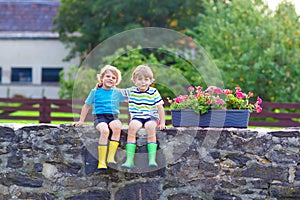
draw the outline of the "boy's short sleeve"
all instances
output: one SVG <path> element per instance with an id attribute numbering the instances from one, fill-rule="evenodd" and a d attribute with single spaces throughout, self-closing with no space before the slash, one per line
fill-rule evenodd
<path id="1" fill-rule="evenodd" d="M 157 89 L 154 94 L 154 100 L 156 105 L 163 105 L 164 103 L 164 102 L 159 92 L 158 91 Z"/>
<path id="2" fill-rule="evenodd" d="M 93 89 L 92 89 L 89 94 L 85 101 L 85 104 L 90 105 L 94 104 L 95 92 L 97 90 Z"/>

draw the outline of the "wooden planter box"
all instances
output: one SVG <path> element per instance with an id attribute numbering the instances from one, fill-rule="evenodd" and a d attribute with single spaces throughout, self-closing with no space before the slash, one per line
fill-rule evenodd
<path id="1" fill-rule="evenodd" d="M 171 110 L 172 121 L 172 125 L 175 127 L 226 127 L 247 128 L 248 126 L 249 118 L 251 113 L 247 110 L 209 110 L 207 114 L 200 115 L 192 110 Z"/>

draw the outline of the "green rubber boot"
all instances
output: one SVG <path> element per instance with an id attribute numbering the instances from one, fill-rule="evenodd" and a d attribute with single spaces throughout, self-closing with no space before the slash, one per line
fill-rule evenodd
<path id="1" fill-rule="evenodd" d="M 148 165 L 151 167 L 156 167 L 158 166 L 156 162 L 156 156 L 157 148 L 158 144 L 156 143 L 149 143 L 147 144 L 148 154 Z"/>
<path id="2" fill-rule="evenodd" d="M 126 159 L 125 163 L 122 164 L 122 167 L 129 168 L 134 168 L 134 157 L 136 149 L 136 143 L 127 143 L 126 146 Z"/>

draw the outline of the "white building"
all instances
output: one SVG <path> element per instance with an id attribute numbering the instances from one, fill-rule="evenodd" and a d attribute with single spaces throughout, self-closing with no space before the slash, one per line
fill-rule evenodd
<path id="1" fill-rule="evenodd" d="M 6 1 L 0 0 L 0 98 L 13 97 L 17 95 L 21 95 L 30 98 L 40 98 L 44 96 L 48 98 L 58 98 L 59 86 L 58 88 L 59 73 L 61 69 L 66 69 L 71 65 L 79 66 L 79 59 L 74 59 L 68 62 L 63 61 L 69 51 L 62 42 L 58 41 L 58 34 L 52 32 L 53 26 L 52 20 L 57 14 L 59 6 L 59 0 L 31 0 L 22 0 Z"/>

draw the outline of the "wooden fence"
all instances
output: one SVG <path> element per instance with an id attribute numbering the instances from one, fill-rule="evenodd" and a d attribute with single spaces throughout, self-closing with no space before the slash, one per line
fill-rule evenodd
<path id="1" fill-rule="evenodd" d="M 50 99 L 42 98 L 44 99 L 31 99 L 15 98 L 11 99 L 7 98 L 0 98 L 0 119 L 11 120 L 34 120 L 40 123 L 50 123 L 54 121 L 59 121 L 65 123 L 70 123 L 78 119 L 84 100 L 72 100 Z M 264 126 L 287 127 L 300 127 L 300 103 L 279 103 L 263 102 L 262 106 L 264 110 L 260 113 L 251 113 L 249 124 L 251 126 Z M 122 122 L 127 123 L 129 122 L 129 116 L 127 103 L 122 103 L 120 106 L 120 118 Z M 165 100 L 166 116 L 166 124 L 171 124 L 171 114 L 168 108 L 168 102 Z M 28 115 L 24 112 L 26 114 L 17 114 L 23 111 L 31 111 L 30 113 L 35 112 L 35 115 Z M 90 113 L 85 121 L 93 121 L 92 115 Z"/>
<path id="2" fill-rule="evenodd" d="M 262 106 L 264 110 L 260 113 L 252 113 L 251 112 L 249 125 L 254 126 L 265 126 L 286 127 L 300 127 L 300 103 L 285 103 L 267 102 L 263 102 Z"/>

